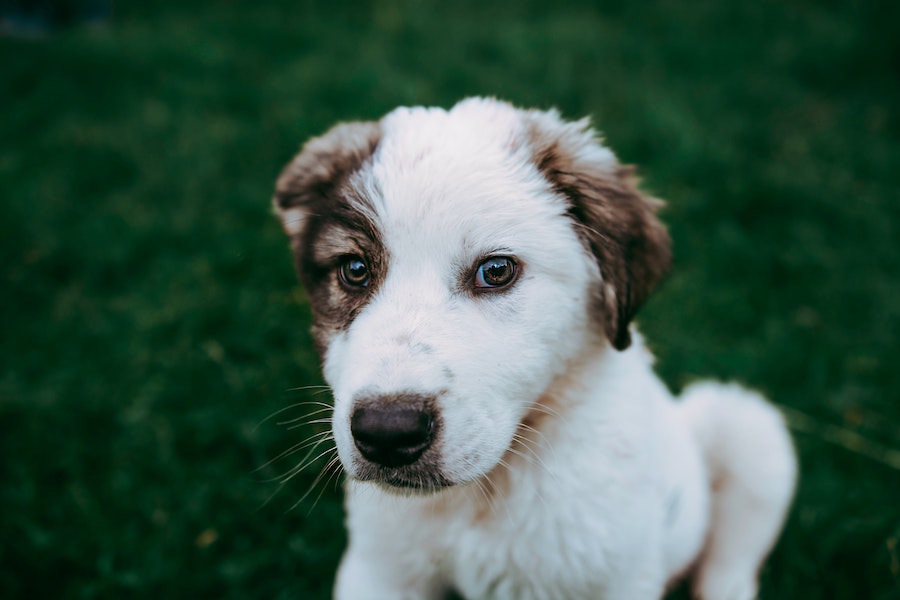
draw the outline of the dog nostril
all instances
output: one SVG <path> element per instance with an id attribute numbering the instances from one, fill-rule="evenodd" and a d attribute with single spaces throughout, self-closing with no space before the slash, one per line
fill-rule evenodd
<path id="1" fill-rule="evenodd" d="M 408 407 L 376 406 L 366 406 L 355 409 L 351 417 L 351 433 L 357 447 L 366 459 L 387 467 L 396 467 L 413 463 L 431 444 L 435 423 L 432 413 L 427 411 Z"/>

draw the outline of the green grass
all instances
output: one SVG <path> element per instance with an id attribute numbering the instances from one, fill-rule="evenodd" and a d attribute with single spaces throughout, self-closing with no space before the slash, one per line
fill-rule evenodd
<path id="1" fill-rule="evenodd" d="M 497 95 L 523 105 L 558 106 L 571 118 L 591 113 L 623 160 L 642 165 L 647 187 L 670 201 L 664 215 L 675 238 L 676 271 L 640 317 L 659 357 L 659 370 L 674 390 L 703 375 L 739 379 L 761 389 L 790 412 L 804 477 L 786 532 L 763 575 L 764 599 L 899 599 L 900 590 L 900 219 L 900 4 L 890 0 L 847 2 L 571 2 L 553 9 L 545 2 L 262 2 L 234 1 L 119 3 L 113 24 L 103 29 L 70 29 L 41 40 L 0 39 L 0 574 L 3 598 L 326 598 L 344 541 L 339 490 L 321 485 L 292 509 L 313 484 L 315 468 L 298 475 L 282 488 L 269 480 L 290 469 L 297 457 L 265 463 L 315 430 L 276 424 L 306 414 L 301 405 L 263 423 L 280 408 L 328 397 L 295 388 L 322 383 L 308 332 L 309 317 L 294 277 L 287 245 L 268 207 L 274 176 L 303 140 L 341 119 L 374 118 L 398 104 L 450 104 L 465 94 Z"/>

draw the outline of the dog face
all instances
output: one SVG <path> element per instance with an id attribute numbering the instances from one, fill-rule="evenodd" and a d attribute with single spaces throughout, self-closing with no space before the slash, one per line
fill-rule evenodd
<path id="1" fill-rule="evenodd" d="M 471 99 L 450 109 L 398 109 L 376 123 L 346 123 L 309 142 L 285 169 L 277 182 L 275 204 L 292 243 L 299 274 L 308 294 L 314 317 L 314 335 L 334 397 L 333 431 L 340 459 L 351 477 L 378 482 L 391 489 L 432 490 L 477 479 L 492 470 L 510 448 L 518 428 L 570 366 L 590 346 L 628 347 L 628 323 L 669 263 L 668 237 L 654 215 L 655 203 L 638 193 L 630 174 L 595 138 L 585 122 L 564 123 L 555 112 L 522 111 L 495 100 Z"/>

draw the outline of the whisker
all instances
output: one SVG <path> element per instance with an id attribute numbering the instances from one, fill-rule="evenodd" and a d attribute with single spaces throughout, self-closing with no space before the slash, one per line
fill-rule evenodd
<path id="1" fill-rule="evenodd" d="M 288 430 L 296 429 L 305 426 L 310 425 L 326 424 L 331 425 L 332 421 L 331 415 L 329 417 L 311 420 L 307 422 L 303 422 L 294 424 L 287 427 Z"/>
<path id="2" fill-rule="evenodd" d="M 254 427 L 254 432 L 264 424 L 276 419 L 275 424 L 288 430 L 309 427 L 313 433 L 281 452 L 256 469 L 257 473 L 277 463 L 302 452 L 306 452 L 297 463 L 271 478 L 263 481 L 278 483 L 277 488 L 265 501 L 262 506 L 266 506 L 299 474 L 328 455 L 333 454 L 327 461 L 324 468 L 320 470 L 307 490 L 288 510 L 292 510 L 306 499 L 322 481 L 324 477 L 328 477 L 313 506 L 318 502 L 332 478 L 340 479 L 341 467 L 330 425 L 334 408 L 333 403 L 314 399 L 292 403 L 273 412 L 262 420 Z M 326 385 L 308 385 L 288 389 L 287 392 L 305 392 L 312 395 L 328 394 L 332 389 Z M 283 416 L 290 411 L 303 411 L 296 416 Z M 328 425 L 327 430 L 320 430 L 322 425 Z"/>
<path id="3" fill-rule="evenodd" d="M 333 446 L 325 450 L 312 459 L 301 463 L 289 470 L 282 478 L 281 483 L 286 483 L 302 471 L 315 462 L 329 453 L 337 450 Z M 321 472 L 314 482 L 314 485 L 321 476 Z"/>
<path id="4" fill-rule="evenodd" d="M 301 451 L 316 440 L 313 440 L 306 439 L 298 442 L 256 468 L 253 472 L 258 472 L 264 470 L 283 458 L 287 457 Z M 327 432 L 323 432 L 324 436 Z"/>
<path id="5" fill-rule="evenodd" d="M 330 431 L 326 431 L 298 443 L 284 451 L 257 469 L 256 472 L 269 466 L 282 459 L 300 452 L 307 448 L 311 448 L 307 454 L 297 465 L 308 466 L 307 460 L 316 450 L 322 444 L 330 441 L 333 439 Z M 280 479 L 285 475 L 280 475 L 268 480 L 269 482 Z M 291 472 L 298 467 L 294 466 L 285 473 Z"/>
<path id="6" fill-rule="evenodd" d="M 276 424 L 280 426 L 284 426 L 302 422 L 310 418 L 323 413 L 331 412 L 334 408 L 328 405 L 323 408 L 320 408 L 314 411 L 309 412 L 297 417 L 281 421 L 277 421 Z"/>
<path id="7" fill-rule="evenodd" d="M 494 495 L 488 488 L 489 483 L 486 483 L 479 478 L 474 481 L 476 488 L 481 495 L 482 499 L 488 504 L 492 515 L 496 513 L 496 507 Z"/>
<path id="8" fill-rule="evenodd" d="M 555 479 L 557 475 L 549 467 L 538 452 L 532 445 L 534 442 L 525 438 L 518 434 L 514 434 L 513 439 L 528 453 L 526 454 L 511 446 L 507 451 L 520 457 L 527 462 L 537 464 L 548 474 Z M 549 452 L 553 452 L 552 447 Z"/>
<path id="9" fill-rule="evenodd" d="M 323 470 L 327 471 L 330 470 L 334 470 L 334 475 L 340 475 L 341 471 L 340 459 L 337 453 L 328 461 Z"/>
<path id="10" fill-rule="evenodd" d="M 555 473 L 549 469 L 537 453 L 526 444 L 522 444 L 529 450 L 530 456 L 523 453 L 513 448 L 509 448 L 510 452 L 520 457 L 524 460 L 530 463 L 537 463 L 553 480 L 558 481 Z M 535 495 L 545 508 L 549 508 L 549 505 L 543 495 L 539 490 L 535 490 Z M 501 461 L 501 464 L 506 464 L 506 461 Z"/>
<path id="11" fill-rule="evenodd" d="M 319 493 L 308 511 L 306 516 L 309 517 L 312 512 L 318 504 L 325 491 L 326 491 L 331 480 L 337 476 L 336 482 L 339 481 L 340 467 L 336 468 L 339 463 L 339 459 L 336 453 L 329 461 L 323 469 L 321 475 L 330 473 L 325 481 L 322 485 Z M 310 489 L 314 487 L 321 476 L 311 484 Z"/>
<path id="12" fill-rule="evenodd" d="M 560 420 L 563 424 L 570 425 L 570 422 L 566 415 L 555 408 L 539 403 L 531 405 L 530 410 L 534 412 L 548 415 Z"/>
<path id="13" fill-rule="evenodd" d="M 547 439 L 542 432 L 535 428 L 529 425 L 520 422 L 519 427 L 524 429 L 537 435 L 549 446 L 548 440 Z"/>
<path id="14" fill-rule="evenodd" d="M 488 504 L 491 508 L 492 514 L 496 514 L 497 510 L 496 507 L 497 503 L 501 504 L 504 509 L 506 516 L 507 523 L 511 526 L 515 526 L 516 523 L 509 508 L 509 503 L 498 497 L 499 491 L 496 484 L 488 478 L 486 482 L 491 488 L 491 499 Z M 497 464 L 511 474 L 512 470 L 510 464 L 502 458 L 499 459 Z"/>
<path id="15" fill-rule="evenodd" d="M 329 389 L 329 386 L 325 385 L 309 385 L 305 386 L 301 386 L 292 388 L 285 389 L 290 392 L 297 391 L 317 390 L 317 393 L 321 393 Z"/>
<path id="16" fill-rule="evenodd" d="M 314 405 L 331 408 L 331 405 L 327 403 L 316 401 L 305 401 L 291 404 L 275 411 L 264 418 L 256 424 L 253 430 L 254 432 L 264 424 L 277 416 L 287 411 L 300 408 L 305 406 Z"/>
<path id="17" fill-rule="evenodd" d="M 320 471 L 307 490 L 290 508 L 288 512 L 292 511 L 304 501 L 320 482 L 326 471 Z M 329 448 L 314 459 L 317 460 L 323 456 L 330 452 L 334 452 L 336 448 Z M 297 474 L 295 473 L 283 481 L 284 484 Z"/>

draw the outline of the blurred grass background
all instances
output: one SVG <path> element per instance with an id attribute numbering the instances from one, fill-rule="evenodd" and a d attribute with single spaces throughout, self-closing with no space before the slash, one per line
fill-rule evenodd
<path id="1" fill-rule="evenodd" d="M 279 425 L 311 410 L 296 403 L 328 398 L 299 388 L 322 383 L 307 331 L 309 318 L 292 270 L 287 244 L 268 208 L 273 179 L 302 141 L 341 119 L 378 117 L 400 103 L 449 105 L 466 94 L 496 95 L 525 106 L 558 106 L 569 118 L 590 114 L 623 160 L 641 164 L 647 188 L 669 200 L 665 215 L 675 239 L 676 271 L 640 318 L 659 358 L 659 370 L 675 390 L 697 377 L 737 378 L 763 390 L 788 412 L 801 456 L 803 478 L 785 535 L 763 575 L 763 599 L 900 599 L 900 161 L 900 3 L 893 0 L 718 2 L 683 0 L 570 2 L 554 7 L 543 1 L 160 1 L 115 4 L 112 20 L 101 26 L 71 26 L 34 39 L 0 37 L 0 568 L 2 598 L 326 598 L 344 541 L 339 489 L 321 484 L 294 508 L 313 483 L 315 467 L 280 486 L 271 480 L 295 464 L 297 456 L 266 463 L 317 429 Z"/>

